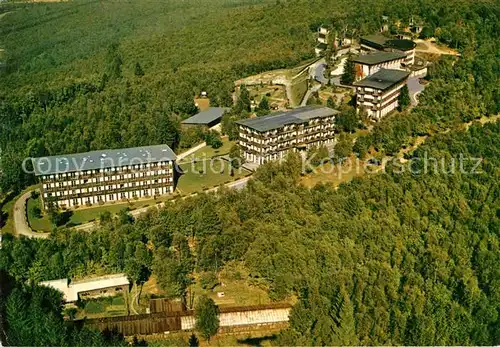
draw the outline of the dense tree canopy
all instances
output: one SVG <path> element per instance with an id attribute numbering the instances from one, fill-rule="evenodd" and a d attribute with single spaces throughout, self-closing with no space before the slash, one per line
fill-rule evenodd
<path id="1" fill-rule="evenodd" d="M 173 296 L 183 296 L 193 271 L 212 271 L 230 260 L 244 261 L 251 275 L 268 283 L 271 297 L 279 299 L 296 292 L 300 300 L 293 310 L 290 329 L 281 334 L 280 344 L 405 344 L 409 345 L 460 344 L 498 344 L 500 292 L 498 282 L 500 277 L 498 199 L 498 170 L 500 154 L 500 123 L 473 125 L 467 131 L 454 131 L 431 138 L 408 158 L 410 164 L 403 173 L 398 163 L 389 163 L 384 174 L 368 174 L 336 189 L 328 184 L 309 189 L 300 185 L 300 163 L 292 155 L 286 163 L 268 163 L 258 171 L 243 191 L 228 191 L 182 200 L 141 217 L 131 224 L 117 220 L 92 233 L 61 230 L 46 240 L 13 239 L 5 236 L 0 255 L 0 266 L 20 281 L 30 280 L 37 281 L 85 274 L 121 271 L 128 268 L 127 259 L 145 259 L 143 266 L 150 266 L 148 252 L 153 255 L 151 268 L 161 287 Z M 462 165 L 465 171 L 460 173 L 458 160 L 462 156 L 467 159 Z M 187 237 L 195 237 L 195 248 L 190 250 Z M 483 159 L 472 174 L 476 162 L 472 158 Z M 456 161 L 456 172 L 451 172 L 452 160 Z M 424 166 L 423 158 L 432 158 L 429 164 Z"/>
<path id="2" fill-rule="evenodd" d="M 299 299 L 292 312 L 290 328 L 278 336 L 280 345 L 323 345 L 398 344 L 415 345 L 500 344 L 499 176 L 500 123 L 473 125 L 466 131 L 455 126 L 500 112 L 499 69 L 499 10 L 497 2 L 409 0 L 403 7 L 399 2 L 379 0 L 366 7 L 365 1 L 245 1 L 215 0 L 202 12 L 197 1 L 190 1 L 140 2 L 88 1 L 47 4 L 22 4 L 0 22 L 0 33 L 5 43 L 8 65 L 0 80 L 0 106 L 1 190 L 18 190 L 34 181 L 20 171 L 24 157 L 159 143 L 186 148 L 207 136 L 198 130 L 180 130 L 179 121 L 198 111 L 192 99 L 203 90 L 209 93 L 213 105 L 232 106 L 235 79 L 249 74 L 295 65 L 313 53 L 314 29 L 329 22 L 336 31 L 347 26 L 354 37 L 378 30 L 382 14 L 407 22 L 414 15 L 419 15 L 440 40 L 460 49 L 461 58 L 442 58 L 429 69 L 430 83 L 420 97 L 418 106 L 403 114 L 397 113 L 374 125 L 371 133 L 359 137 L 354 145 L 351 137 L 341 133 L 334 160 L 340 160 L 353 150 L 362 157 L 371 146 L 382 154 L 395 154 L 414 136 L 432 134 L 439 130 L 454 129 L 446 134 L 430 137 L 427 142 L 405 158 L 414 170 L 401 172 L 401 163 L 388 163 L 384 173 L 365 175 L 337 188 L 327 184 L 308 189 L 300 185 L 300 159 L 291 155 L 285 163 L 268 163 L 258 170 L 244 190 L 204 194 L 174 203 L 134 220 L 124 211 L 115 219 L 103 215 L 101 228 L 89 234 L 60 228 L 45 241 L 4 236 L 0 253 L 0 268 L 19 284 L 2 301 L 2 314 L 15 329 L 12 336 L 14 344 L 28 344 L 25 321 L 37 332 L 45 322 L 51 331 L 36 344 L 66 344 L 70 340 L 60 319 L 60 308 L 54 303 L 47 312 L 35 305 L 42 300 L 55 300 L 52 294 L 30 285 L 45 280 L 125 271 L 138 284 L 152 274 L 168 296 L 185 296 L 193 271 L 212 272 L 229 261 L 240 261 L 249 269 L 250 277 L 266 283 L 273 300 L 295 294 Z M 232 140 L 238 136 L 234 121 L 248 117 L 250 108 L 247 92 L 243 87 L 232 110 L 224 115 L 222 129 Z M 349 109 L 338 120 L 341 130 L 352 132 L 360 121 Z M 450 169 L 461 156 L 472 159 L 462 165 L 468 172 Z M 40 326 L 26 313 L 33 308 Z M 482 160 L 473 174 L 474 157 Z M 427 167 L 424 158 L 436 158 Z"/>
<path id="3" fill-rule="evenodd" d="M 403 6 L 388 0 L 379 0 L 367 6 L 362 0 L 281 1 L 259 0 L 242 2 L 226 0 L 211 1 L 201 8 L 198 1 L 163 1 L 146 0 L 141 2 L 89 1 L 0 5 L 2 11 L 16 9 L 0 20 L 0 33 L 7 63 L 0 80 L 0 146 L 2 150 L 0 186 L 3 190 L 17 190 L 33 182 L 32 177 L 25 177 L 21 170 L 22 160 L 27 156 L 81 152 L 89 150 L 166 143 L 175 148 L 183 144 L 179 121 L 197 112 L 193 98 L 206 90 L 213 106 L 231 106 L 235 79 L 271 69 L 289 67 L 313 55 L 315 28 L 322 24 L 330 25 L 333 29 L 355 37 L 378 30 L 382 14 L 406 22 L 417 16 L 434 29 L 438 37 L 461 50 L 463 59 L 430 73 L 436 81 L 421 98 L 428 99 L 428 106 L 439 110 L 421 110 L 422 116 L 434 120 L 446 110 L 445 118 L 461 114 L 463 119 L 486 112 L 492 114 L 500 110 L 500 93 L 498 89 L 498 60 L 495 56 L 498 43 L 498 7 L 495 1 L 466 1 L 438 2 L 426 0 L 411 0 Z M 236 118 L 249 109 L 244 97 L 237 108 Z M 443 98 L 454 103 L 450 109 L 444 109 L 445 102 L 438 102 Z M 453 79 L 453 85 L 446 84 L 449 79 Z"/>

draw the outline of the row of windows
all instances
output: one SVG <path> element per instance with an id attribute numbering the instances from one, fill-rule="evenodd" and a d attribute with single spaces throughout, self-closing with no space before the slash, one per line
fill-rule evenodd
<path id="1" fill-rule="evenodd" d="M 170 179 L 160 179 L 156 180 L 126 183 L 117 185 L 99 186 L 72 190 L 56 192 L 54 193 L 49 192 L 44 194 L 45 197 L 60 196 L 85 193 L 108 191 L 118 189 L 131 188 L 142 187 L 154 184 L 165 183 L 170 183 Z"/>
<path id="2" fill-rule="evenodd" d="M 42 179 L 69 178 L 90 175 L 101 173 L 118 172 L 127 172 L 135 170 L 139 170 L 149 168 L 155 168 L 162 167 L 170 165 L 170 162 L 161 162 L 157 163 L 153 163 L 137 165 L 131 165 L 119 167 L 106 168 L 102 169 L 89 170 L 78 172 L 73 172 L 57 174 L 47 175 L 42 176 Z"/>
<path id="3" fill-rule="evenodd" d="M 159 170 L 143 173 L 137 173 L 121 175 L 105 177 L 98 177 L 87 179 L 57 182 L 58 183 L 49 183 L 43 184 L 43 188 L 53 188 L 58 187 L 60 188 L 68 186 L 74 186 L 100 182 L 116 181 L 128 179 L 133 179 L 152 176 L 164 175 L 169 174 L 169 170 Z"/>

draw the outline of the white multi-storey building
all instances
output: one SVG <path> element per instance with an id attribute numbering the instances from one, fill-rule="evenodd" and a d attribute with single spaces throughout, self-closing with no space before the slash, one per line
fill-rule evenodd
<path id="1" fill-rule="evenodd" d="M 288 112 L 284 112 L 273 115 L 242 120 L 237 122 L 239 129 L 239 144 L 242 149 L 246 161 L 257 164 L 262 164 L 268 161 L 276 160 L 285 157 L 288 152 L 295 151 L 306 150 L 313 146 L 326 145 L 334 143 L 335 130 L 334 123 L 335 117 L 338 111 L 326 107 L 314 106 L 307 106 L 298 108 Z"/>
<path id="2" fill-rule="evenodd" d="M 174 192 L 174 165 L 176 157 L 168 145 L 158 145 L 125 149 L 97 151 L 76 154 L 36 158 L 32 159 L 35 174 L 42 183 L 42 199 L 46 208 L 51 204 L 63 208 L 67 208 L 133 199 L 153 197 Z"/>
<path id="3" fill-rule="evenodd" d="M 377 72 L 353 84 L 356 89 L 356 101 L 358 111 L 363 109 L 367 112 L 369 117 L 378 120 L 393 110 L 397 108 L 398 104 L 398 99 L 402 88 L 407 82 L 410 73 L 405 71 L 399 70 L 382 69 Z"/>

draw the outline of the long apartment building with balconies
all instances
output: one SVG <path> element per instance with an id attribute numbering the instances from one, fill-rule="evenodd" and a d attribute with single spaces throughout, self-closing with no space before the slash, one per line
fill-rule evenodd
<path id="1" fill-rule="evenodd" d="M 364 109 L 372 119 L 379 120 L 398 106 L 398 99 L 402 88 L 407 82 L 410 73 L 406 71 L 391 69 L 381 69 L 375 73 L 359 81 L 352 83 L 356 90 L 356 103 L 358 111 Z"/>
<path id="2" fill-rule="evenodd" d="M 35 174 L 42 185 L 41 194 L 45 209 L 52 205 L 61 208 L 68 208 L 143 198 L 151 198 L 174 192 L 174 167 L 176 156 L 169 146 L 165 145 L 152 146 L 122 149 L 95 151 L 83 153 L 36 158 L 32 159 Z"/>
<path id="3" fill-rule="evenodd" d="M 258 164 L 262 164 L 269 161 L 281 159 L 286 156 L 288 152 L 306 150 L 313 146 L 326 145 L 334 143 L 335 133 L 334 121 L 338 111 L 326 107 L 314 106 L 307 106 L 295 109 L 291 111 L 260 117 L 247 119 L 238 121 L 239 131 L 239 145 L 244 153 L 244 157 L 247 162 Z"/>

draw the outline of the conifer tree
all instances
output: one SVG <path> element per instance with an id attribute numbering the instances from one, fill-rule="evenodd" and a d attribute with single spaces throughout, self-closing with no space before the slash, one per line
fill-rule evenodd
<path id="1" fill-rule="evenodd" d="M 409 92 L 408 86 L 405 84 L 401 89 L 400 96 L 399 94 L 398 101 L 398 109 L 399 111 L 403 111 L 407 109 L 411 102 Z"/>
<path id="2" fill-rule="evenodd" d="M 341 77 L 341 83 L 344 85 L 350 85 L 354 82 L 355 78 L 355 70 L 354 63 L 351 59 L 351 57 L 348 57 L 344 64 L 344 71 Z"/>

